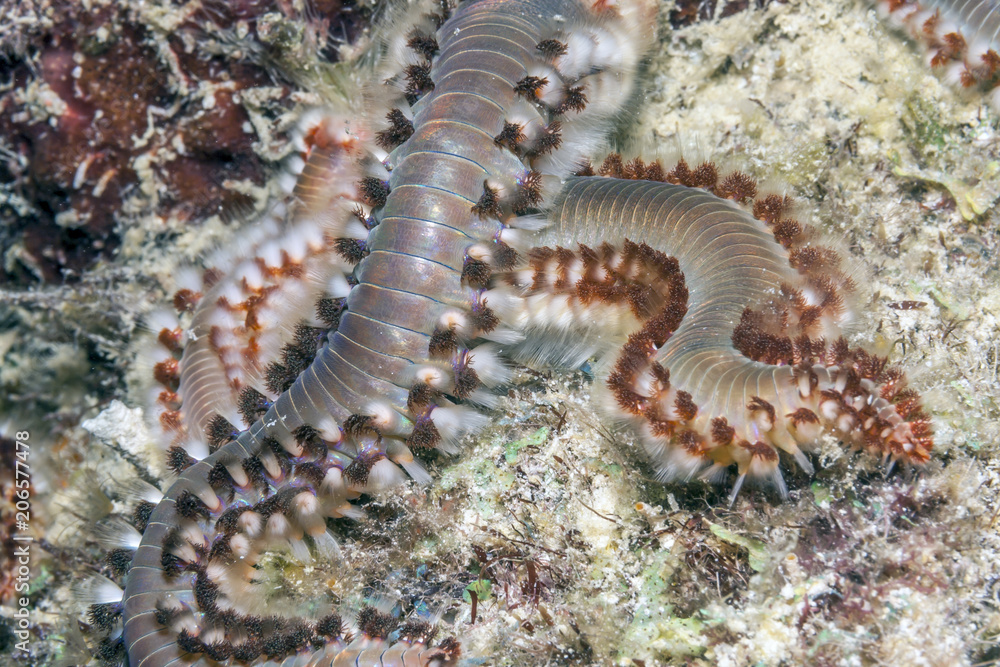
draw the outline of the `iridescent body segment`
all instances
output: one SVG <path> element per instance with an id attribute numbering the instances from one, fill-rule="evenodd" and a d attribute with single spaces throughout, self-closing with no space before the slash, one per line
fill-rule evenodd
<path id="1" fill-rule="evenodd" d="M 745 479 L 768 481 L 783 491 L 779 450 L 812 470 L 805 453 L 825 429 L 884 458 L 922 464 L 932 448 L 928 419 L 899 371 L 839 338 L 854 283 L 818 234 L 796 221 L 787 196 L 757 192 L 756 181 L 739 172 L 721 176 L 713 164 L 671 166 L 609 156 L 595 174 L 587 160 L 604 152 L 608 134 L 632 93 L 635 69 L 651 42 L 655 14 L 644 0 L 614 5 L 563 0 L 482 0 L 461 5 L 443 25 L 424 23 L 404 38 L 419 58 L 388 77 L 402 92 L 400 107 L 387 110 L 388 128 L 376 131 L 327 115 L 307 123 L 290 198 L 259 225 L 243 248 L 174 297 L 187 322 L 165 318 L 158 337 L 165 350 L 155 360 L 155 412 L 176 480 L 165 493 L 142 489 L 130 525 L 119 526 L 109 565 L 126 583 L 123 597 L 112 582 L 103 583 L 91 616 L 110 633 L 101 653 L 112 660 L 123 650 L 131 667 L 200 664 L 411 666 L 454 665 L 462 652 L 454 637 L 434 643 L 434 624 L 366 605 L 354 617 L 266 615 L 256 566 L 269 550 L 286 549 L 300 560 L 340 558 L 330 521 L 363 516 L 352 500 L 403 479 L 399 466 L 419 482 L 430 478 L 413 452 L 437 448 L 449 451 L 488 420 L 480 410 L 497 400 L 489 390 L 507 379 L 504 357 L 552 367 L 598 355 L 605 414 L 635 428 L 662 477 L 723 479 L 736 467 L 734 497 Z"/>
<path id="2" fill-rule="evenodd" d="M 133 666 L 287 659 L 295 664 L 433 665 L 454 663 L 459 649 L 451 639 L 427 649 L 431 633 L 419 620 L 400 624 L 369 607 L 353 625 L 321 619 L 261 618 L 254 605 L 253 566 L 266 549 L 283 545 L 305 559 L 311 550 L 332 558 L 338 549 L 327 530 L 326 519 L 361 515 L 349 502 L 367 490 L 398 481 L 397 462 L 418 478 L 426 475 L 410 450 L 450 445 L 483 423 L 483 417 L 460 402 L 493 400 L 481 389 L 507 377 L 487 339 L 513 341 L 521 336 L 490 306 L 520 299 L 506 288 L 489 291 L 490 272 L 517 260 L 508 220 L 542 204 L 545 178 L 557 178 L 603 140 L 604 131 L 627 98 L 639 51 L 625 44 L 625 35 L 649 33 L 648 14 L 624 18 L 612 9 L 594 11 L 577 2 L 485 1 L 463 5 L 437 33 L 439 41 L 424 51 L 434 65 L 406 72 L 413 133 L 383 161 L 391 173 L 376 164 L 360 181 L 349 174 L 355 143 L 335 122 L 321 126 L 319 145 L 306 155 L 285 230 L 303 224 L 301 251 L 293 254 L 281 240 L 250 245 L 250 264 L 237 263 L 230 275 L 206 281 L 205 296 L 191 289 L 181 301 L 197 303 L 183 356 L 164 376 L 167 393 L 158 395 L 177 479 L 155 507 L 137 510 L 135 520 L 143 535 L 129 567 L 122 611 L 124 648 Z M 233 373 L 240 353 L 259 366 L 257 340 L 271 330 L 257 315 L 264 300 L 293 281 L 322 272 L 324 279 L 309 282 L 311 293 L 341 267 L 321 263 L 332 245 L 357 262 L 349 291 L 333 326 L 318 337 L 315 357 L 287 389 L 263 382 L 260 373 Z M 350 238 L 347 201 L 354 186 L 365 207 L 356 217 L 372 231 L 361 241 Z M 581 140 L 564 142 L 557 117 L 570 113 L 587 128 Z M 576 29 L 581 31 L 563 54 L 539 52 L 542 41 Z M 181 341 L 180 326 L 161 331 L 161 340 Z M 325 180 L 341 189 L 317 192 L 314 183 Z M 249 424 L 237 430 L 235 407 Z M 565 62 L 563 76 L 545 59 Z"/>

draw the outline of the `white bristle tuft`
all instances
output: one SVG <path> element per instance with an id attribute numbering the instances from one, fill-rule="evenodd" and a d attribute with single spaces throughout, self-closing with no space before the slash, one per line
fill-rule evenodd
<path id="1" fill-rule="evenodd" d="M 261 535 L 263 528 L 263 518 L 259 513 L 251 511 L 245 511 L 239 517 L 237 523 L 241 531 L 251 538 L 255 538 Z"/>
<path id="2" fill-rule="evenodd" d="M 171 625 L 171 630 L 176 633 L 185 632 L 192 636 L 197 636 L 201 630 L 196 619 L 191 612 L 184 612 L 177 617 Z"/>
<path id="3" fill-rule="evenodd" d="M 490 343 L 484 343 L 472 349 L 469 353 L 469 364 L 476 372 L 483 384 L 489 387 L 494 387 L 510 380 L 510 370 L 502 360 L 497 346 Z"/>
<path id="4" fill-rule="evenodd" d="M 221 582 L 228 578 L 229 571 L 227 566 L 217 561 L 212 561 L 205 567 L 205 575 L 211 580 L 215 582 Z"/>
<path id="5" fill-rule="evenodd" d="M 282 248 L 291 262 L 297 264 L 302 262 L 305 258 L 308 250 L 307 246 L 306 239 L 299 229 L 297 228 L 287 231 L 282 240 Z"/>
<path id="6" fill-rule="evenodd" d="M 367 239 L 369 232 L 361 222 L 355 218 L 352 218 L 347 224 L 343 232 L 343 236 L 347 238 L 352 238 L 362 240 Z"/>
<path id="7" fill-rule="evenodd" d="M 600 152 L 604 144 L 603 135 L 599 128 L 606 123 L 600 118 L 579 118 L 572 124 L 564 125 L 562 134 L 563 142 L 559 149 L 539 157 L 533 165 L 537 170 L 550 177 L 557 179 L 572 172 L 586 157 Z M 550 204 L 557 190 L 546 189 L 543 179 L 543 199 L 545 207 Z"/>
<path id="8" fill-rule="evenodd" d="M 334 514 L 343 517 L 359 521 L 365 518 L 365 514 L 362 509 L 347 502 L 344 502 L 333 510 Z"/>
<path id="9" fill-rule="evenodd" d="M 308 547 L 302 539 L 288 539 L 287 543 L 291 550 L 294 558 L 301 563 L 311 563 L 313 559 Z"/>
<path id="10" fill-rule="evenodd" d="M 470 326 L 469 325 L 468 316 L 463 312 L 454 309 L 450 309 L 442 313 L 438 321 L 439 327 L 445 330 L 452 329 L 459 335 L 468 335 Z"/>
<path id="11" fill-rule="evenodd" d="M 343 437 L 343 433 L 339 425 L 331 417 L 323 417 L 315 426 L 321 438 L 326 441 L 332 443 L 337 443 L 341 441 Z"/>
<path id="12" fill-rule="evenodd" d="M 225 632 L 222 628 L 214 627 L 209 627 L 201 633 L 200 638 L 204 644 L 209 645 L 221 642 L 225 639 Z"/>
<path id="13" fill-rule="evenodd" d="M 167 552 L 186 563 L 192 563 L 197 561 L 197 553 L 191 545 L 186 542 L 173 547 Z"/>
<path id="14" fill-rule="evenodd" d="M 769 467 L 762 467 L 757 474 L 758 481 L 774 488 L 778 493 L 782 500 L 788 499 L 788 490 L 781 471 L 776 464 Z M 754 468 L 751 464 L 751 474 L 754 474 Z"/>
<path id="15" fill-rule="evenodd" d="M 484 291 L 480 298 L 481 303 L 485 304 L 498 315 L 503 322 L 522 326 L 521 320 L 524 316 L 524 299 L 513 293 L 509 287 L 502 286 Z"/>
<path id="16" fill-rule="evenodd" d="M 672 446 L 659 439 L 648 435 L 642 439 L 646 450 L 657 464 L 658 470 L 657 479 L 661 481 L 680 481 L 687 482 L 700 472 L 705 466 L 703 459 L 686 451 L 682 448 Z"/>
<path id="17" fill-rule="evenodd" d="M 491 261 L 492 257 L 492 249 L 484 244 L 478 243 L 470 246 L 466 249 L 466 255 L 473 259 L 485 262 Z"/>
<path id="18" fill-rule="evenodd" d="M 288 538 L 293 535 L 293 529 L 287 518 L 282 513 L 274 513 L 268 519 L 266 523 L 265 533 L 268 539 L 278 541 Z"/>
<path id="19" fill-rule="evenodd" d="M 503 345 L 512 345 L 524 340 L 525 336 L 522 332 L 506 327 L 499 327 L 490 332 L 482 333 L 481 337 L 487 340 Z"/>
<path id="20" fill-rule="evenodd" d="M 202 502 L 203 501 L 210 511 L 218 511 L 222 506 L 221 500 L 209 484 L 205 483 L 203 485 L 195 489 L 195 493 Z"/>
<path id="21" fill-rule="evenodd" d="M 149 502 L 155 505 L 162 501 L 163 497 L 163 493 L 147 482 L 138 478 L 134 478 L 116 485 L 124 498 L 127 504 L 132 505 L 136 504 L 141 501 Z"/>
<path id="22" fill-rule="evenodd" d="M 245 487 L 249 484 L 249 479 L 245 471 L 240 463 L 235 461 L 225 463 L 226 469 L 236 486 Z"/>
<path id="23" fill-rule="evenodd" d="M 370 416 L 372 420 L 372 424 L 382 433 L 390 433 L 397 432 L 401 426 L 404 418 L 389 405 L 380 401 L 372 401 L 365 406 L 361 413 Z"/>
<path id="24" fill-rule="evenodd" d="M 568 33 L 563 41 L 567 52 L 558 57 L 555 62 L 558 71 L 569 80 L 576 79 L 590 71 L 592 64 L 591 52 L 593 48 L 589 33 L 575 30 Z"/>
<path id="25" fill-rule="evenodd" d="M 106 549 L 125 548 L 134 550 L 138 547 L 142 536 L 134 527 L 123 519 L 115 518 L 99 523 L 95 527 L 94 533 L 99 544 Z"/>
<path id="26" fill-rule="evenodd" d="M 390 178 L 391 174 L 381 160 L 376 160 L 366 164 L 367 175 L 373 177 L 386 181 Z"/>
<path id="27" fill-rule="evenodd" d="M 326 291 L 331 298 L 337 299 L 344 298 L 348 296 L 352 288 L 348 282 L 345 275 L 336 272 L 329 280 L 326 286 Z"/>
<path id="28" fill-rule="evenodd" d="M 746 474 L 745 473 L 738 476 L 737 480 L 733 486 L 728 498 L 728 506 L 732 507 L 746 478 Z"/>
<path id="29" fill-rule="evenodd" d="M 320 252 L 324 249 L 325 244 L 323 228 L 321 223 L 308 220 L 304 220 L 298 225 L 298 229 L 305 243 L 310 254 Z"/>
<path id="30" fill-rule="evenodd" d="M 400 457 L 395 460 L 417 484 L 426 485 L 432 481 L 431 475 L 422 464 L 410 455 L 408 458 Z"/>
<path id="31" fill-rule="evenodd" d="M 272 479 L 279 480 L 283 477 L 283 472 L 281 466 L 272 452 L 264 450 L 259 453 L 259 457 L 264 467 L 265 471 Z"/>
<path id="32" fill-rule="evenodd" d="M 214 308 L 209 312 L 208 323 L 213 329 L 219 329 L 217 334 L 214 330 L 212 336 L 227 336 L 231 337 L 219 339 L 219 344 L 231 343 L 236 338 L 231 338 L 233 335 L 232 330 L 242 325 L 231 311 L 220 308 Z M 213 337 L 213 341 L 217 340 Z"/>
<path id="33" fill-rule="evenodd" d="M 470 403 L 488 409 L 495 409 L 499 404 L 499 397 L 482 388 L 477 388 L 470 393 L 465 399 Z"/>
<path id="34" fill-rule="evenodd" d="M 149 314 L 145 319 L 146 327 L 152 332 L 157 334 L 164 329 L 173 330 L 181 327 L 176 315 L 171 310 L 163 309 L 156 309 Z"/>
<path id="35" fill-rule="evenodd" d="M 173 274 L 172 279 L 174 287 L 178 290 L 184 289 L 197 293 L 202 291 L 204 287 L 200 270 L 191 266 L 187 266 L 179 269 Z"/>
<path id="36" fill-rule="evenodd" d="M 387 458 L 381 458 L 369 469 L 368 480 L 365 489 L 371 491 L 387 489 L 398 485 L 405 481 L 406 477 L 400 469 L 400 468 Z"/>
<path id="37" fill-rule="evenodd" d="M 105 604 L 122 602 L 124 591 L 108 578 L 101 575 L 95 575 L 73 585 L 72 589 L 75 599 L 83 605 L 88 606 L 95 604 Z"/>
<path id="38" fill-rule="evenodd" d="M 554 107 L 558 105 L 564 97 L 562 77 L 552 68 L 546 65 L 529 65 L 528 69 L 528 76 L 535 76 L 546 81 L 539 88 L 536 92 L 539 100 L 546 105 Z"/>
<path id="39" fill-rule="evenodd" d="M 414 377 L 415 381 L 423 383 L 440 390 L 445 388 L 447 379 L 443 371 L 439 368 L 432 366 L 423 366 L 417 368 L 414 373 Z"/>
<path id="40" fill-rule="evenodd" d="M 167 594 L 159 602 L 159 604 L 163 609 L 175 614 L 182 613 L 188 610 L 182 601 L 172 595 Z"/>
<path id="41" fill-rule="evenodd" d="M 193 546 L 200 547 L 206 545 L 206 535 L 199 525 L 194 520 L 183 520 L 179 526 L 179 535 L 189 544 Z"/>
<path id="42" fill-rule="evenodd" d="M 317 554 L 322 558 L 326 560 L 340 559 L 342 556 L 341 550 L 335 538 L 326 530 L 311 535 Z"/>
<path id="43" fill-rule="evenodd" d="M 273 429 L 266 429 L 269 435 L 279 442 L 282 448 L 293 457 L 297 457 L 302 456 L 304 450 L 302 445 L 284 428 L 275 426 Z"/>
<path id="44" fill-rule="evenodd" d="M 510 219 L 507 223 L 510 228 L 514 228 L 526 231 L 538 231 L 546 228 L 551 224 L 547 216 L 540 214 L 529 215 L 521 216 Z"/>
<path id="45" fill-rule="evenodd" d="M 339 497 L 343 495 L 346 489 L 343 479 L 342 469 L 335 467 L 331 467 L 326 473 L 320 487 L 319 491 L 324 495 L 328 496 Z"/>
<path id="46" fill-rule="evenodd" d="M 319 500 L 310 492 L 301 492 L 293 498 L 293 510 L 295 518 L 299 526 L 306 532 L 310 534 L 314 534 L 325 531 L 325 520 L 321 513 L 321 508 Z"/>
<path id="47" fill-rule="evenodd" d="M 187 454 L 199 462 L 210 455 L 208 444 L 200 440 L 191 438 L 184 442 L 181 446 Z"/>
<path id="48" fill-rule="evenodd" d="M 508 122 L 515 123 L 522 126 L 522 131 L 531 124 L 544 125 L 544 122 L 536 108 L 531 104 L 524 100 L 518 99 L 510 108 L 507 113 L 506 118 Z"/>
<path id="49" fill-rule="evenodd" d="M 954 87 L 960 87 L 962 84 L 963 76 L 967 74 L 967 68 L 964 62 L 955 62 L 945 66 L 942 78 L 950 85 Z"/>
<path id="50" fill-rule="evenodd" d="M 814 466 L 805 454 L 800 449 L 796 449 L 793 456 L 800 467 L 807 475 L 812 476 L 815 472 Z"/>
<path id="51" fill-rule="evenodd" d="M 636 50 L 626 39 L 620 39 L 610 32 L 602 28 L 596 28 L 589 31 L 589 36 L 595 47 L 592 53 L 593 61 L 597 68 L 618 70 L 628 66 L 628 62 L 636 59 Z"/>
<path id="52" fill-rule="evenodd" d="M 241 264 L 236 270 L 233 277 L 239 282 L 245 283 L 247 288 L 251 290 L 257 290 L 264 286 L 264 277 L 259 267 L 256 262 L 248 261 Z"/>
<path id="53" fill-rule="evenodd" d="M 536 234 L 533 232 L 512 227 L 501 230 L 498 236 L 499 240 L 516 250 L 522 253 L 526 252 L 535 245 Z"/>
<path id="54" fill-rule="evenodd" d="M 268 268 L 275 269 L 281 267 L 283 262 L 281 249 L 278 243 L 271 241 L 262 245 L 257 251 L 256 256 L 263 261 Z"/>
<path id="55" fill-rule="evenodd" d="M 161 403 L 160 399 L 166 390 L 161 384 L 154 384 L 146 390 L 146 405 L 148 410 L 158 410 L 152 421 L 152 426 L 162 427 L 158 420 L 159 416 L 167 407 Z M 152 368 L 152 364 L 148 367 Z"/>
<path id="56" fill-rule="evenodd" d="M 431 421 L 445 440 L 454 442 L 466 434 L 477 431 L 489 424 L 489 418 L 470 408 L 458 405 L 451 406 L 437 406 L 433 408 L 430 414 Z"/>
<path id="57" fill-rule="evenodd" d="M 250 539 L 245 535 L 241 534 L 237 534 L 229 538 L 230 548 L 235 556 L 241 560 L 247 558 L 252 552 L 252 547 Z"/>
<path id="58" fill-rule="evenodd" d="M 244 302 L 248 296 L 245 290 L 239 285 L 230 281 L 226 281 L 219 286 L 218 292 L 216 292 L 218 301 L 221 305 L 223 301 L 231 307 L 236 306 Z"/>
<path id="59" fill-rule="evenodd" d="M 728 476 L 729 466 L 715 463 L 704 470 L 698 475 L 698 478 L 712 484 L 721 484 L 725 482 Z M 742 480 L 737 483 L 742 484 Z"/>

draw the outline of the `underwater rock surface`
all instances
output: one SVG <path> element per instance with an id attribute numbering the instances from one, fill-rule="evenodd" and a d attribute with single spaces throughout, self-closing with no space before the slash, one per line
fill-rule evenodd
<path id="1" fill-rule="evenodd" d="M 921 52 L 864 3 L 818 2 L 783 4 L 671 32 L 661 15 L 661 42 L 644 81 L 645 98 L 622 133 L 622 144 L 647 157 L 682 149 L 789 184 L 830 235 L 841 240 L 863 277 L 857 341 L 904 363 L 934 420 L 937 444 L 932 461 L 921 471 L 893 471 L 830 440 L 819 451 L 816 476 L 791 475 L 788 502 L 764 491 L 746 490 L 729 509 L 724 488 L 658 483 L 629 434 L 608 430 L 594 414 L 585 373 L 544 376 L 521 370 L 487 428 L 456 457 L 434 459 L 430 486 L 409 485 L 374 499 L 366 509 L 391 529 L 374 531 L 375 521 L 344 527 L 345 563 L 298 565 L 274 555 L 263 570 L 301 602 L 320 596 L 349 603 L 360 590 L 444 606 L 468 654 L 495 656 L 489 664 L 868 664 L 880 662 L 975 664 L 998 659 L 1000 570 L 998 399 L 998 193 L 998 117 L 982 99 L 953 90 L 925 67 Z M 93 492 L 127 476 L 160 476 L 162 461 L 149 460 L 141 417 L 124 381 L 132 354 L 122 342 L 163 296 L 156 281 L 238 231 L 235 224 L 211 220 L 198 229 L 161 234 L 150 220 L 124 232 L 120 253 L 88 272 L 80 287 L 4 291 L 1 341 L 5 431 L 31 430 L 33 531 L 47 542 L 32 552 L 32 663 L 73 665 L 89 655 L 70 596 L 70 583 L 98 568 L 100 555 L 86 524 L 115 502 Z M 2 619 L 11 630 L 16 603 L 5 588 Z"/>

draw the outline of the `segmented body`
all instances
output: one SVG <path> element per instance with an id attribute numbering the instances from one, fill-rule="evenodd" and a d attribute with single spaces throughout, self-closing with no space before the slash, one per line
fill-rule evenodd
<path id="1" fill-rule="evenodd" d="M 854 288 L 851 279 L 837 271 L 836 260 L 781 209 L 786 204 L 774 195 L 757 198 L 753 210 L 766 226 L 732 203 L 697 189 L 646 181 L 583 178 L 567 181 L 560 206 L 554 211 L 551 238 L 571 237 L 580 244 L 617 243 L 620 238 L 654 245 L 673 257 L 684 277 L 686 308 L 668 298 L 659 313 L 651 313 L 642 329 L 632 335 L 609 373 L 607 388 L 612 408 L 643 435 L 644 444 L 665 478 L 714 477 L 735 464 L 741 474 L 732 494 L 737 493 L 745 475 L 771 479 L 785 493 L 777 463 L 777 449 L 789 453 L 810 473 L 813 467 L 799 449 L 814 444 L 821 423 L 854 444 L 889 458 L 918 462 L 926 461 L 932 442 L 926 416 L 898 370 L 888 369 L 884 361 L 832 338 L 846 314 L 842 296 Z M 716 192 L 732 190 L 724 180 L 713 187 Z"/>
<path id="2" fill-rule="evenodd" d="M 986 93 L 994 109 L 1000 109 L 1000 4 L 994 0 L 878 0 L 879 8 L 893 20 L 907 29 L 912 36 L 928 48 L 930 65 L 945 70 L 945 76 L 955 84 L 971 89 L 980 89 Z"/>
<path id="3" fill-rule="evenodd" d="M 600 147 L 614 118 L 629 96 L 632 73 L 644 47 L 624 47 L 633 37 L 649 42 L 651 21 L 645 4 L 617 9 L 551 0 L 483 0 L 461 6 L 423 50 L 432 63 L 407 73 L 413 123 L 399 121 L 398 146 L 385 159 L 389 177 L 364 176 L 350 140 L 321 142 L 305 160 L 292 221 L 326 215 L 319 242 L 306 243 L 300 257 L 245 267 L 207 293 L 193 316 L 198 334 L 168 378 L 178 391 L 159 395 L 179 477 L 159 501 L 135 514 L 142 537 L 129 564 L 122 606 L 122 643 L 132 667 L 256 660 L 281 665 L 439 665 L 455 663 L 460 651 L 452 639 L 430 647 L 431 627 L 420 620 L 400 624 L 378 610 L 366 609 L 353 625 L 333 615 L 314 620 L 262 618 L 251 611 L 253 565 L 269 547 L 336 553 L 325 520 L 359 515 L 350 500 L 395 478 L 397 463 L 419 477 L 412 450 L 448 446 L 485 419 L 464 403 L 488 403 L 487 387 L 505 379 L 490 339 L 512 346 L 511 355 L 541 363 L 570 358 L 557 350 L 571 337 L 588 342 L 574 353 L 608 353 L 616 362 L 607 369 L 607 411 L 637 428 L 664 477 L 718 476 L 734 464 L 740 475 L 779 481 L 778 448 L 810 466 L 798 449 L 814 442 L 822 424 L 856 444 L 897 460 L 923 462 L 931 446 L 929 428 L 915 396 L 903 389 L 902 376 L 867 354 L 825 339 L 836 334 L 850 283 L 827 250 L 790 218 L 784 199 L 760 195 L 741 173 L 722 178 L 706 165 L 697 170 L 605 162 L 599 175 L 562 180 Z M 235 307 L 231 292 L 258 306 L 281 277 L 324 272 L 309 294 L 315 300 L 331 277 L 350 269 L 326 257 L 334 243 L 357 262 L 345 303 L 318 342 L 315 358 L 285 391 L 260 388 L 260 377 L 229 374 L 214 307 L 240 312 L 248 342 L 264 329 L 252 307 Z M 558 193 L 546 242 L 590 246 L 534 249 L 523 214 L 549 208 Z M 372 210 L 358 216 L 372 232 L 347 244 L 351 198 L 361 198 Z M 236 391 L 259 386 L 259 400 L 241 408 Z M 755 203 L 751 217 L 726 199 Z M 231 428 L 236 410 L 250 423 L 246 429 Z M 343 190 L 326 192 L 323 183 L 349 180 Z M 206 428 L 214 453 L 201 456 Z"/>
<path id="4" fill-rule="evenodd" d="M 271 651 L 265 639 L 229 630 L 247 623 L 234 594 L 210 563 L 252 565 L 265 543 L 325 534 L 324 517 L 350 514 L 348 501 L 364 490 L 387 457 L 405 464 L 413 459 L 406 447 L 431 447 L 469 431 L 474 416 L 445 397 L 465 398 L 480 381 L 461 342 L 496 332 L 497 322 L 484 297 L 482 281 L 469 278 L 466 268 L 477 247 L 486 255 L 503 243 L 503 215 L 476 209 L 488 181 L 510 193 L 506 207 L 524 209 L 538 203 L 538 173 L 497 141 L 531 63 L 542 64 L 536 45 L 567 22 L 571 25 L 582 19 L 583 5 L 550 1 L 504 2 L 484 1 L 463 6 L 442 29 L 440 49 L 431 72 L 435 89 L 414 107 L 413 135 L 386 160 L 392 167 L 386 199 L 368 193 L 379 211 L 378 223 L 365 242 L 366 255 L 358 266 L 343 317 L 306 371 L 268 407 L 263 417 L 213 454 L 188 467 L 151 513 L 130 567 L 124 598 L 124 645 L 132 666 L 183 664 L 200 653 L 218 658 L 255 659 Z M 181 393 L 196 379 L 227 395 L 225 374 L 210 360 L 203 363 L 208 347 L 191 345 L 180 363 Z M 203 387 L 191 387 L 183 400 L 189 437 L 207 426 Z M 441 664 L 455 660 L 449 649 L 407 653 L 406 664 Z M 243 510 L 255 515 L 251 525 L 219 530 L 218 519 Z M 350 664 L 396 664 L 379 650 L 368 649 Z M 357 650 L 352 644 L 331 663 L 340 664 Z M 622 100 L 616 99 L 597 117 L 606 119 Z M 265 498 L 285 500 L 262 509 Z M 195 313 L 195 322 L 204 321 L 207 308 Z M 468 389 L 457 388 L 463 377 L 473 382 Z M 381 641 L 362 631 L 363 642 Z M 560 159 L 569 166 L 578 153 Z"/>

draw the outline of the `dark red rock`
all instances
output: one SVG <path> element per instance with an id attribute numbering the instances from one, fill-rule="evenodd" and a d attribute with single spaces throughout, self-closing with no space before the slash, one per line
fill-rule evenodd
<path id="1" fill-rule="evenodd" d="M 0 155 L 0 183 L 32 206 L 31 210 L 0 205 L 0 238 L 5 248 L 24 247 L 20 262 L 4 261 L 0 282 L 32 282 L 37 274 L 50 283 L 76 279 L 100 258 L 111 258 L 120 243 L 120 230 L 132 220 L 124 211 L 125 202 L 145 204 L 138 186 L 154 181 L 156 207 L 144 213 L 189 220 L 193 224 L 217 212 L 246 207 L 246 198 L 225 185 L 229 181 L 246 180 L 263 184 L 268 164 L 253 150 L 257 137 L 238 91 L 275 83 L 275 73 L 245 54 L 266 51 L 267 45 L 239 50 L 239 56 L 210 53 L 189 46 L 244 21 L 253 29 L 261 15 L 281 9 L 277 0 L 212 1 L 187 18 L 172 35 L 153 34 L 153 28 L 138 24 L 122 4 L 85 12 L 74 0 L 62 0 L 55 5 L 53 26 L 47 33 L 33 35 L 17 58 L 0 62 L 0 82 L 13 82 L 15 86 L 0 95 L 0 137 L 14 156 Z M 325 0 L 306 20 L 318 21 L 330 37 L 335 24 L 342 33 L 358 22 L 355 15 L 343 19 L 332 13 L 342 9 L 339 0 Z M 216 89 L 210 104 L 197 90 L 206 84 Z M 48 99 L 25 95 L 28 89 L 38 90 L 40 83 Z M 140 170 L 136 159 L 149 157 L 149 170 Z M 154 48 L 153 43 L 165 41 L 169 48 Z M 38 112 L 43 105 L 51 116 Z"/>

